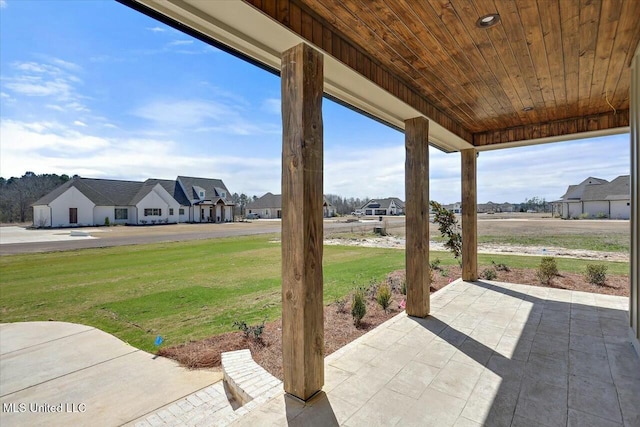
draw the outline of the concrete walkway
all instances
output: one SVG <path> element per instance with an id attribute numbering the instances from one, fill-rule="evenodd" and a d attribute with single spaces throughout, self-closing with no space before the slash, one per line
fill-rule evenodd
<path id="1" fill-rule="evenodd" d="M 111 335 L 88 326 L 61 322 L 0 323 L 0 426 L 72 425 L 77 426 L 118 426 L 153 412 L 166 405 L 205 388 L 221 379 L 221 373 L 206 371 L 190 371 L 180 367 L 173 361 L 163 358 L 154 359 L 153 355 L 129 346 Z"/>

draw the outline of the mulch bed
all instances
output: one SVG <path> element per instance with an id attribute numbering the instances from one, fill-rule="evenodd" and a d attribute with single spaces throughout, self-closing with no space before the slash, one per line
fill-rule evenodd
<path id="1" fill-rule="evenodd" d="M 245 337 L 241 331 L 222 334 L 202 340 L 160 349 L 158 354 L 178 361 L 182 365 L 193 369 L 200 368 L 219 368 L 221 364 L 220 353 L 249 348 L 255 361 L 276 377 L 282 379 L 282 349 L 281 334 L 282 328 L 281 319 L 266 324 L 260 340 Z M 367 298 L 367 313 L 358 329 L 354 326 L 350 311 L 350 302 L 346 304 L 343 310 L 335 303 L 324 306 L 325 355 L 328 355 L 389 319 L 403 310 L 400 305 L 405 297 L 400 291 L 405 271 L 397 271 L 389 274 L 387 280 L 393 290 L 391 307 L 387 312 L 383 311 L 371 294 Z M 606 286 L 600 286 L 589 284 L 582 275 L 573 273 L 562 273 L 548 285 L 555 288 L 622 296 L 629 296 L 628 276 L 608 275 Z M 497 271 L 497 276 L 494 280 L 505 282 L 541 286 L 533 269 L 512 269 L 508 271 Z M 456 278 L 461 277 L 461 268 L 457 266 L 448 266 L 439 271 L 435 271 L 431 288 L 431 292 L 441 289 Z"/>

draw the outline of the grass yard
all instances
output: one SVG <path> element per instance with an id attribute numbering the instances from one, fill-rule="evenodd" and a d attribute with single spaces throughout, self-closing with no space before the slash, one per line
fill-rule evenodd
<path id="1" fill-rule="evenodd" d="M 154 338 L 160 333 L 168 346 L 233 330 L 234 319 L 256 324 L 264 319 L 273 320 L 280 317 L 280 244 L 272 242 L 273 236 L 260 235 L 234 238 L 145 245 L 125 246 L 74 251 L 5 256 L 0 258 L 0 322 L 55 320 L 87 324 L 111 333 L 134 346 L 149 351 L 154 351 Z M 324 246 L 324 302 L 328 303 L 348 294 L 355 286 L 368 285 L 371 280 L 379 281 L 392 271 L 404 268 L 404 250 L 394 249 Z M 517 268 L 536 268 L 541 258 L 480 254 L 479 261 L 481 268 L 495 261 Z M 583 272 L 587 261 L 558 258 L 558 269 L 568 272 Z M 610 274 L 628 274 L 628 263 L 607 263 Z M 439 258 L 442 266 L 458 264 L 448 253 L 431 253 L 431 259 Z"/>

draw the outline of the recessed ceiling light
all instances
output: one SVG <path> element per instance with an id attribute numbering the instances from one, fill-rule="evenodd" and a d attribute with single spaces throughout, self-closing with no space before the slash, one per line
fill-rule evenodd
<path id="1" fill-rule="evenodd" d="M 528 107 L 524 107 L 522 110 L 522 111 L 527 112 L 532 111 L 534 108 L 530 106 L 526 106 Z"/>
<path id="2" fill-rule="evenodd" d="M 476 26 L 480 28 L 488 28 L 493 26 L 497 24 L 500 20 L 500 16 L 497 12 L 492 14 L 488 14 L 481 17 L 476 21 Z"/>

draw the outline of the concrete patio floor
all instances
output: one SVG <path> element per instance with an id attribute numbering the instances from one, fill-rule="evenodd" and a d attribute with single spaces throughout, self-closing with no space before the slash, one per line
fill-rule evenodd
<path id="1" fill-rule="evenodd" d="M 401 314 L 329 356 L 325 360 L 325 388 L 306 404 L 282 394 L 236 421 L 233 426 L 396 426 L 619 426 L 640 427 L 640 361 L 628 337 L 627 298 L 547 288 L 484 281 L 468 283 L 459 280 L 432 295 L 432 315 L 426 319 L 414 319 Z"/>

